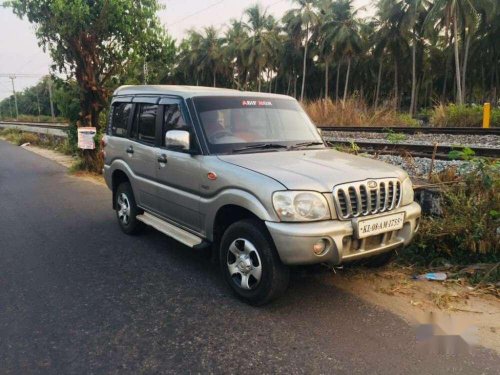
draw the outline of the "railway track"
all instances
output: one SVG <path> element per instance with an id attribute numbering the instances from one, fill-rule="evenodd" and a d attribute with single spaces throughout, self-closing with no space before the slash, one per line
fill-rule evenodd
<path id="1" fill-rule="evenodd" d="M 391 132 L 407 134 L 443 134 L 466 135 L 496 135 L 500 136 L 500 128 L 473 128 L 451 127 L 436 128 L 426 127 L 379 127 L 365 126 L 363 127 L 325 126 L 317 125 L 323 131 L 348 132 L 362 132 L 383 133 L 387 133 Z"/>
<path id="2" fill-rule="evenodd" d="M 492 128 L 488 129 L 476 128 L 419 128 L 399 127 L 395 128 L 379 127 L 319 127 L 324 131 L 359 132 L 368 132 L 386 133 L 391 129 L 395 132 L 410 134 L 424 133 L 435 134 L 487 135 L 500 135 L 500 128 Z M 372 153 L 401 155 L 408 154 L 417 157 L 431 157 L 434 151 L 434 145 L 426 144 L 394 143 L 371 141 L 355 141 L 361 152 Z M 66 137 L 65 129 L 69 126 L 67 124 L 59 123 L 40 123 L 26 122 L 0 121 L 0 127 L 15 128 L 25 131 L 40 133 L 51 134 Z M 471 147 L 477 156 L 496 158 L 500 158 L 500 148 L 478 147 Z M 453 150 L 460 150 L 461 147 L 454 147 L 446 145 L 438 145 L 436 151 L 436 159 L 448 160 L 448 153 Z M 338 140 L 327 139 L 327 143 L 332 146 L 343 146 L 350 147 L 350 142 L 343 140 Z"/>
<path id="3" fill-rule="evenodd" d="M 429 158 L 433 156 L 435 145 L 419 144 L 398 143 L 376 142 L 377 141 L 369 142 L 365 141 L 359 142 L 355 141 L 355 145 L 360 148 L 360 152 L 399 155 L 411 155 L 415 157 L 424 157 Z M 470 147 L 474 152 L 476 156 L 492 158 L 500 158 L 500 148 L 478 147 Z M 460 150 L 464 147 L 456 147 L 437 144 L 436 149 L 435 158 L 442 160 L 449 160 L 448 155 L 450 151 L 456 150 Z M 343 141 L 327 140 L 328 144 L 334 147 L 338 146 L 351 147 L 353 146 L 350 142 Z"/>

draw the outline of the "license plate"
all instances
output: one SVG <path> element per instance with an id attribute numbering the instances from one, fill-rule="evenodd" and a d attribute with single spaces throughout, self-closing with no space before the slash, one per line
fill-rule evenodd
<path id="1" fill-rule="evenodd" d="M 404 219 L 404 212 L 399 213 L 370 219 L 360 220 L 357 223 L 357 237 L 361 239 L 367 237 L 378 234 L 400 229 L 403 227 Z"/>

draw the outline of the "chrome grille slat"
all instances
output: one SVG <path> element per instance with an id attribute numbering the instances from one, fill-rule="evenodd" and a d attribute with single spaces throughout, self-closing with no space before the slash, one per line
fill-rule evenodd
<path id="1" fill-rule="evenodd" d="M 333 188 L 333 197 L 339 219 L 345 220 L 356 217 L 363 216 L 390 211 L 400 206 L 401 192 L 401 185 L 398 179 L 394 178 L 388 178 L 386 179 L 376 179 L 338 185 Z M 368 185 L 376 182 L 376 186 L 370 188 Z"/>

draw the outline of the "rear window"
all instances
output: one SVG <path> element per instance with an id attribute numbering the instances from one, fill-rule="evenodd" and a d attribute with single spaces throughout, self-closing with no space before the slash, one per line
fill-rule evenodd
<path id="1" fill-rule="evenodd" d="M 158 108 L 158 105 L 146 104 L 137 104 L 136 116 L 133 123 L 131 137 L 143 142 L 151 144 L 154 144 L 155 140 L 156 126 L 156 116 Z"/>
<path id="2" fill-rule="evenodd" d="M 126 137 L 127 133 L 128 120 L 132 106 L 132 103 L 117 103 L 113 105 L 113 108 L 111 126 L 111 135 L 119 137 Z"/>

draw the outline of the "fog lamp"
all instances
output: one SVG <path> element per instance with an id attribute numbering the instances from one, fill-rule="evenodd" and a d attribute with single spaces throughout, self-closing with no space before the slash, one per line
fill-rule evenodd
<path id="1" fill-rule="evenodd" d="M 327 249 L 328 243 L 325 239 L 320 239 L 320 240 L 316 242 L 313 246 L 313 252 L 317 255 L 322 255 L 325 251 Z"/>

